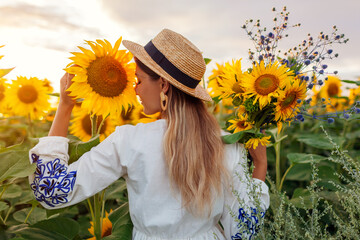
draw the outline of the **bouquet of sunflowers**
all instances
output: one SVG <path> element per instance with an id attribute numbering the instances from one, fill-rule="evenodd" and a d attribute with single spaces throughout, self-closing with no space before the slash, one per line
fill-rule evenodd
<path id="1" fill-rule="evenodd" d="M 306 111 L 303 105 L 309 103 L 312 99 L 306 99 L 308 90 L 312 90 L 315 85 L 321 85 L 329 78 L 325 77 L 327 65 L 322 63 L 324 59 L 331 59 L 338 56 L 330 47 L 333 43 L 346 43 L 349 39 L 344 39 L 344 35 L 337 35 L 337 28 L 333 26 L 333 32 L 329 35 L 325 35 L 322 31 L 316 40 L 309 34 L 307 39 L 295 47 L 290 49 L 281 56 L 281 51 L 277 49 L 279 40 L 289 36 L 283 33 L 290 27 L 297 27 L 301 24 L 288 26 L 288 13 L 285 7 L 274 19 L 274 26 L 270 32 L 260 26 L 260 21 L 247 20 L 243 28 L 254 43 L 255 51 L 249 50 L 249 58 L 252 63 L 252 67 L 243 72 L 242 68 L 241 59 L 226 63 L 222 65 L 217 64 L 217 68 L 209 78 L 208 90 L 216 103 L 222 102 L 222 106 L 229 115 L 225 122 L 225 129 L 232 134 L 224 136 L 223 140 L 227 143 L 239 142 L 245 144 L 245 148 L 255 148 L 260 144 L 265 146 L 270 143 L 271 135 L 265 135 L 263 130 L 275 126 L 279 135 L 285 123 L 289 124 L 293 121 L 305 121 L 302 112 Z"/>

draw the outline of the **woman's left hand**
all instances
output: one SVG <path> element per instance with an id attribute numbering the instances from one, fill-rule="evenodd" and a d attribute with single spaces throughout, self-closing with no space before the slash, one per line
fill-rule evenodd
<path id="1" fill-rule="evenodd" d="M 249 152 L 253 160 L 254 165 L 253 178 L 257 178 L 263 181 L 265 181 L 267 169 L 267 163 L 266 146 L 259 144 L 256 149 L 251 148 L 250 147 Z"/>

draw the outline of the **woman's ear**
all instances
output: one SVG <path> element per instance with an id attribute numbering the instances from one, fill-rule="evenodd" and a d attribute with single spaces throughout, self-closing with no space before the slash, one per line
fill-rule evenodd
<path id="1" fill-rule="evenodd" d="M 161 89 L 164 93 L 168 93 L 167 92 L 169 88 L 169 84 L 170 84 L 168 81 L 161 77 L 160 80 L 161 81 L 160 84 Z"/>

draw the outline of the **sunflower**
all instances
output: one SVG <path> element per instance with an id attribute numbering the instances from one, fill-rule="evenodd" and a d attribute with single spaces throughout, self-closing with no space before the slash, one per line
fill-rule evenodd
<path id="1" fill-rule="evenodd" d="M 349 102 L 350 100 L 349 104 L 351 105 L 355 103 L 355 102 L 360 100 L 360 85 L 358 88 L 354 89 L 350 89 L 349 98 Z"/>
<path id="2" fill-rule="evenodd" d="M 212 71 L 212 75 L 209 76 L 209 82 L 207 86 L 207 91 L 208 89 L 209 94 L 212 98 L 220 96 L 223 93 L 219 90 L 220 86 L 219 83 L 219 79 L 223 78 L 220 76 L 223 75 L 225 67 L 225 64 L 220 64 L 216 63 L 217 68 L 214 68 Z"/>
<path id="3" fill-rule="evenodd" d="M 9 84 L 5 81 L 8 81 L 4 78 L 0 78 L 0 114 L 2 114 L 2 115 L 8 111 L 8 106 L 5 100 L 5 93 L 9 86 Z"/>
<path id="4" fill-rule="evenodd" d="M 109 213 L 108 214 L 105 210 L 105 218 L 102 219 L 102 232 L 101 237 L 103 237 L 111 235 L 112 231 L 112 223 L 109 219 L 108 217 Z M 91 227 L 87 230 L 95 237 L 89 238 L 87 239 L 89 240 L 96 240 L 95 236 L 94 235 L 94 225 L 92 221 L 90 221 Z M 112 212 L 112 210 L 110 210 L 110 214 Z"/>
<path id="5" fill-rule="evenodd" d="M 273 97 L 278 97 L 280 90 L 284 88 L 288 84 L 293 81 L 294 77 L 292 76 L 293 72 L 289 68 L 284 65 L 280 65 L 276 62 L 270 65 L 265 66 L 264 61 L 262 61 L 257 65 L 254 64 L 251 72 L 244 74 L 243 79 L 243 85 L 246 90 L 245 94 L 247 95 L 247 98 L 255 96 L 254 104 L 259 101 L 260 110 L 266 105 L 270 103 Z"/>
<path id="6" fill-rule="evenodd" d="M 71 122 L 71 126 L 69 128 L 70 134 L 71 134 L 77 137 L 82 141 L 84 142 L 88 141 L 92 137 L 91 124 L 91 118 L 90 114 L 88 114 L 86 110 L 79 108 L 81 107 L 78 107 L 74 108 L 73 113 L 74 117 L 73 118 L 70 122 Z M 105 120 L 101 128 L 100 133 L 100 141 L 102 141 L 113 132 L 115 131 L 115 126 L 114 122 L 111 118 L 110 116 L 105 119 Z M 103 119 L 102 115 L 98 115 L 97 118 L 97 127 L 98 129 Z"/>
<path id="7" fill-rule="evenodd" d="M 250 148 L 256 149 L 259 144 L 263 145 L 264 146 L 265 146 L 270 143 L 269 138 L 270 140 L 271 136 L 263 136 L 265 137 L 253 138 L 249 139 L 245 144 L 245 148 L 247 149 L 251 149 Z"/>
<path id="8" fill-rule="evenodd" d="M 337 98 L 335 97 L 340 97 L 342 93 L 341 87 L 342 85 L 340 79 L 334 76 L 328 76 L 328 80 L 325 83 L 325 84 L 320 90 L 319 94 L 320 98 L 324 98 L 328 101 L 330 98 L 331 105 L 327 105 L 327 108 L 326 108 L 328 112 L 332 112 L 344 110 L 344 106 L 346 105 L 346 101 L 345 99 Z"/>
<path id="9" fill-rule="evenodd" d="M 238 117 L 234 119 L 227 121 L 232 124 L 226 129 L 230 131 L 234 130 L 233 134 L 234 133 L 236 133 L 242 131 L 251 129 L 252 127 L 251 123 L 250 123 L 246 121 L 246 117 L 242 116 L 243 115 L 238 115 Z"/>
<path id="10" fill-rule="evenodd" d="M 150 115 L 146 115 L 143 111 L 143 107 L 140 103 L 139 105 L 136 105 L 134 109 L 131 112 L 130 120 L 131 119 L 132 121 L 130 122 L 134 125 L 136 125 L 138 123 L 148 123 L 153 122 L 161 118 L 160 112 Z"/>
<path id="11" fill-rule="evenodd" d="M 223 72 L 219 79 L 218 80 L 220 86 L 219 89 L 221 93 L 220 98 L 225 99 L 230 97 L 234 98 L 237 97 L 241 97 L 241 96 L 245 91 L 242 82 L 243 73 L 241 69 L 241 59 L 235 61 L 233 60 L 232 59 L 232 63 L 227 62 L 224 67 Z"/>
<path id="12" fill-rule="evenodd" d="M 306 96 L 306 82 L 302 82 L 300 79 L 296 78 L 292 85 L 288 85 L 284 90 L 279 92 L 279 96 L 277 101 L 275 104 L 276 107 L 275 112 L 275 120 L 278 121 L 286 121 L 286 119 L 291 118 L 295 114 L 299 112 L 299 111 L 298 107 L 302 105 L 298 103 L 297 102 L 298 99 L 304 100 Z"/>
<path id="13" fill-rule="evenodd" d="M 46 79 L 43 79 L 43 84 L 47 89 L 49 93 L 52 93 L 54 90 L 52 86 L 51 87 L 51 83 L 48 79 L 44 78 Z"/>
<path id="14" fill-rule="evenodd" d="M 65 70 L 69 73 L 75 74 L 72 85 L 68 89 L 71 93 L 68 95 L 83 99 L 82 107 L 92 114 L 102 115 L 104 117 L 110 113 L 112 115 L 117 114 L 118 116 L 122 112 L 126 112 L 132 105 L 136 103 L 136 95 L 133 86 L 135 82 L 135 63 L 128 63 L 132 58 L 132 54 L 125 50 L 119 50 L 119 48 L 122 38 L 118 38 L 113 48 L 107 40 L 96 40 L 96 42 L 86 41 L 93 51 L 80 47 L 78 48 L 83 52 L 73 52 L 74 57 L 69 57 L 72 61 Z"/>
<path id="15" fill-rule="evenodd" d="M 31 119 L 38 119 L 45 115 L 45 112 L 50 108 L 49 97 L 47 89 L 42 83 L 44 82 L 35 77 L 28 78 L 20 76 L 16 79 L 18 80 L 13 80 L 11 85 L 7 92 L 6 96 L 6 100 L 13 114 L 23 116 L 30 116 Z"/>

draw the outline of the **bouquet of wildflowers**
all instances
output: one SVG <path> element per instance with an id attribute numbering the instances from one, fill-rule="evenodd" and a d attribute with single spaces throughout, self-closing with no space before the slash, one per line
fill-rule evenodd
<path id="1" fill-rule="evenodd" d="M 306 109 L 303 105 L 308 105 L 312 99 L 307 98 L 311 89 L 316 85 L 322 86 L 328 79 L 327 65 L 323 64 L 323 60 L 338 57 L 330 47 L 335 43 L 345 43 L 349 40 L 342 35 L 337 34 L 337 29 L 334 25 L 332 34 L 326 36 L 322 31 L 316 39 L 309 34 L 308 38 L 295 47 L 282 54 L 278 49 L 279 40 L 289 36 L 284 32 L 291 27 L 299 27 L 300 24 L 288 26 L 288 13 L 285 7 L 274 19 L 274 26 L 271 31 L 261 27 L 260 21 L 247 20 L 243 27 L 254 44 L 255 50 L 249 50 L 249 58 L 252 62 L 252 66 L 243 72 L 241 64 L 241 59 L 228 62 L 223 65 L 218 64 L 210 79 L 208 87 L 210 93 L 216 102 L 222 101 L 225 108 L 231 113 L 225 124 L 226 128 L 231 134 L 224 137 L 224 141 L 228 143 L 239 142 L 245 144 L 245 148 L 255 148 L 260 144 L 265 146 L 270 143 L 270 136 L 266 136 L 261 130 L 276 126 L 279 134 L 285 123 L 289 124 L 293 121 L 304 121 Z"/>

